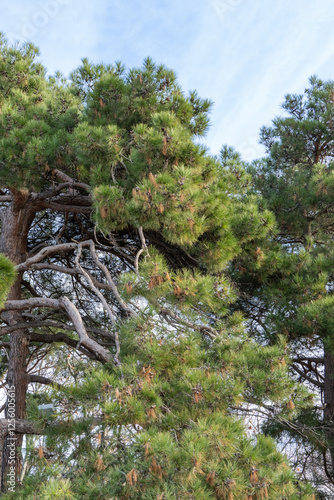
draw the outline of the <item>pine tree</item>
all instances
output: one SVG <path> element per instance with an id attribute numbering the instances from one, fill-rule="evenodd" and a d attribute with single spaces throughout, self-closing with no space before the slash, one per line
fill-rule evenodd
<path id="1" fill-rule="evenodd" d="M 272 239 L 254 241 L 242 258 L 235 264 L 232 275 L 239 282 L 242 293 L 241 302 L 248 315 L 251 329 L 256 336 L 273 343 L 280 334 L 286 338 L 292 360 L 291 369 L 297 379 L 310 386 L 320 396 L 312 412 L 308 411 L 296 420 L 296 427 L 273 427 L 280 432 L 287 431 L 307 447 L 309 456 L 316 457 L 316 468 L 314 480 L 321 482 L 319 466 L 328 478 L 327 485 L 333 483 L 334 447 L 333 427 L 334 405 L 334 384 L 333 317 L 333 205 L 334 83 L 330 81 L 324 82 L 313 76 L 303 95 L 287 95 L 283 104 L 286 116 L 274 118 L 271 127 L 263 127 L 261 131 L 261 141 L 267 148 L 268 158 L 255 162 L 251 169 L 255 191 L 263 196 L 263 207 L 272 210 L 276 217 L 277 227 Z"/>
<path id="2" fill-rule="evenodd" d="M 274 223 L 269 211 L 259 210 L 257 197 L 248 193 L 249 178 L 236 158 L 233 170 L 209 154 L 196 138 L 203 136 L 207 128 L 210 102 L 199 98 L 194 91 L 185 97 L 173 72 L 146 59 L 142 67 L 127 71 L 119 62 L 115 66 L 91 65 L 87 60 L 73 73 L 70 85 L 60 77 L 47 79 L 43 68 L 35 62 L 36 49 L 30 45 L 10 48 L 3 38 L 1 47 L 0 120 L 0 147 L 2 220 L 0 250 L 16 264 L 17 277 L 1 313 L 1 334 L 10 341 L 9 361 L 2 359 L 1 370 L 16 393 L 16 433 L 30 435 L 23 469 L 17 448 L 16 475 L 24 479 L 22 488 L 14 493 L 5 485 L 8 468 L 8 420 L 2 420 L 2 488 L 9 498 L 194 498 L 198 499 L 315 498 L 309 485 L 297 482 L 283 455 L 276 451 L 273 440 L 261 435 L 248 436 L 241 417 L 254 407 L 274 406 L 277 418 L 288 422 L 301 407 L 309 406 L 307 390 L 288 376 L 284 343 L 263 347 L 247 336 L 241 314 L 229 312 L 236 293 L 225 273 L 228 263 L 256 238 L 264 238 Z M 51 404 L 51 412 L 42 411 L 41 404 Z"/>

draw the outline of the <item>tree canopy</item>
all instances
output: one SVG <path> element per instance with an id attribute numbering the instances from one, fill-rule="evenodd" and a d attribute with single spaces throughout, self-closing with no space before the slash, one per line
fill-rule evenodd
<path id="1" fill-rule="evenodd" d="M 2 447 L 2 491 L 7 498 L 224 499 L 315 499 L 311 484 L 299 480 L 272 438 L 260 433 L 254 422 L 255 416 L 268 415 L 278 425 L 292 428 L 299 413 L 313 410 L 312 394 L 290 374 L 286 331 L 279 331 L 273 342 L 258 342 L 247 330 L 247 308 L 242 304 L 246 317 L 239 312 L 244 283 L 234 274 L 244 275 L 250 265 L 259 282 L 252 286 L 257 300 L 269 262 L 258 242 L 268 241 L 278 253 L 272 236 L 276 223 L 265 193 L 262 199 L 240 156 L 224 147 L 219 158 L 212 156 L 202 142 L 209 123 L 210 101 L 182 91 L 173 72 L 147 58 L 141 67 L 128 70 L 121 64 L 96 66 L 85 59 L 68 81 L 59 75 L 51 78 L 37 61 L 38 50 L 30 44 L 11 46 L 2 37 L 0 49 L 0 251 L 7 257 L 0 260 L 0 272 L 7 277 L 1 284 L 1 299 L 16 278 L 1 312 L 1 371 L 9 387 L 15 387 L 15 473 L 18 487 L 13 488 L 8 480 L 10 447 L 8 399 L 4 406 L 5 418 L 0 421 L 0 439 Z M 23 461 L 20 451 L 23 434 L 29 436 Z"/>

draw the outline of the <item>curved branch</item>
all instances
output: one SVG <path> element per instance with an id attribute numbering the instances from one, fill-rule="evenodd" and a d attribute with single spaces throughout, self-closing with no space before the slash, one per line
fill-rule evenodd
<path id="1" fill-rule="evenodd" d="M 116 321 L 114 316 L 105 298 L 101 292 L 95 287 L 92 280 L 90 276 L 81 266 L 79 262 L 80 257 L 82 252 L 82 246 L 83 245 L 79 244 L 77 253 L 75 261 L 76 265 L 80 272 L 88 281 L 91 288 L 94 292 L 99 298 L 103 306 L 107 313 L 112 324 L 115 325 Z M 120 345 L 117 333 L 115 333 L 116 353 L 114 357 L 114 362 L 116 366 L 120 365 L 119 357 L 120 349 Z"/>
<path id="2" fill-rule="evenodd" d="M 298 373 L 301 377 L 318 387 L 322 389 L 324 388 L 324 384 L 314 379 L 306 374 L 295 365 L 295 363 L 294 362 L 291 366 L 292 369 Z"/>
<path id="3" fill-rule="evenodd" d="M 146 240 L 144 235 L 142 226 L 138 227 L 138 233 L 141 241 L 142 247 L 148 254 L 149 255 L 148 249 L 146 244 Z"/>
<path id="4" fill-rule="evenodd" d="M 59 178 L 61 180 L 66 183 L 75 183 L 75 181 L 69 176 L 63 172 L 58 169 L 53 169 L 52 172 L 53 176 L 55 176 Z M 90 191 L 91 188 L 90 187 L 88 184 L 80 183 L 81 184 L 84 186 L 87 191 Z"/>
<path id="5" fill-rule="evenodd" d="M 82 345 L 88 350 L 96 354 L 99 359 L 104 362 L 108 362 L 112 360 L 112 357 L 110 352 L 88 336 L 81 316 L 78 310 L 72 302 L 67 297 L 63 297 L 60 299 L 42 298 L 34 298 L 36 297 L 23 300 L 10 300 L 6 302 L 3 310 L 24 310 L 39 307 L 47 307 L 55 309 L 61 309 L 65 311 L 71 320 L 79 337 L 79 346 Z"/>
<path id="6" fill-rule="evenodd" d="M 330 482 L 334 485 L 333 477 L 330 474 L 328 468 L 326 456 L 326 451 L 324 451 L 322 455 L 323 456 L 323 460 L 325 473 Z"/>
<path id="7" fill-rule="evenodd" d="M 179 317 L 169 309 L 167 308 L 160 308 L 160 314 L 166 318 L 166 317 L 170 317 L 171 318 L 176 322 L 201 333 L 207 334 L 210 338 L 214 339 L 217 337 L 218 333 L 216 330 L 206 325 L 200 325 L 193 323 L 188 322 Z"/>
<path id="8" fill-rule="evenodd" d="M 134 262 L 135 267 L 135 271 L 138 275 L 139 269 L 138 269 L 139 267 L 139 258 L 141 254 L 145 251 L 144 248 L 141 248 L 137 253 L 135 257 L 135 264 Z"/>
<path id="9" fill-rule="evenodd" d="M 101 263 L 97 256 L 94 243 L 91 239 L 88 241 L 83 243 L 82 246 L 89 246 L 93 259 L 96 264 L 103 272 L 105 276 L 111 291 L 112 291 L 121 307 L 126 313 L 134 317 L 137 317 L 137 313 L 129 306 L 125 303 L 121 297 L 115 284 L 112 279 L 109 271 L 107 267 Z"/>
<path id="10" fill-rule="evenodd" d="M 77 247 L 77 243 L 67 243 L 56 245 L 46 247 L 41 250 L 35 255 L 29 258 L 24 262 L 16 266 L 16 270 L 19 272 L 25 271 L 34 264 L 39 262 L 49 256 L 52 255 L 63 252 L 75 250 Z"/>
<path id="11" fill-rule="evenodd" d="M 73 196 L 63 195 L 59 195 L 52 201 L 42 200 L 40 209 L 51 209 L 55 211 L 66 213 L 67 212 L 86 214 L 91 214 L 92 210 L 92 204 L 90 198 L 87 196 L 78 196 L 80 195 Z"/>
<path id="12" fill-rule="evenodd" d="M 50 379 L 46 377 L 38 375 L 29 375 L 28 382 L 29 383 L 39 383 L 45 385 L 53 385 L 59 389 L 62 388 L 62 385 L 58 383 L 57 383 Z"/>
<path id="13" fill-rule="evenodd" d="M 46 344 L 57 343 L 61 342 L 69 346 L 79 350 L 82 354 L 93 360 L 97 360 L 99 359 L 97 355 L 87 350 L 81 346 L 78 349 L 78 342 L 75 340 L 69 337 L 64 333 L 60 332 L 53 334 L 41 334 L 34 332 L 29 334 L 29 340 L 35 342 L 41 342 Z"/>
<path id="14" fill-rule="evenodd" d="M 39 200 L 43 200 L 45 199 L 54 197 L 54 196 L 59 194 L 63 189 L 70 188 L 70 191 L 73 196 L 74 192 L 74 188 L 86 190 L 89 193 L 91 189 L 90 186 L 84 183 L 80 182 L 71 181 L 67 181 L 58 185 L 54 190 L 46 191 L 37 195 L 36 198 Z"/>
<path id="15" fill-rule="evenodd" d="M 98 354 L 102 361 L 107 362 L 111 361 L 112 357 L 110 352 L 88 336 L 81 316 L 79 312 L 73 303 L 66 297 L 62 297 L 59 301 L 61 303 L 62 307 L 67 313 L 71 320 L 78 334 L 79 338 L 79 347 L 81 344 L 89 350 L 94 352 Z"/>

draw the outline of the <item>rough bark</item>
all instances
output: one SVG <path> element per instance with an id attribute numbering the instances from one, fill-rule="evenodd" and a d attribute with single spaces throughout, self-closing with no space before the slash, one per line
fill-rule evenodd
<path id="1" fill-rule="evenodd" d="M 112 360 L 112 355 L 107 349 L 88 335 L 80 314 L 73 303 L 64 297 L 58 300 L 48 299 L 44 297 L 35 297 L 28 299 L 23 299 L 21 293 L 23 272 L 38 262 L 60 251 L 70 252 L 78 248 L 75 242 L 43 248 L 35 255 L 28 255 L 28 235 L 36 213 L 45 209 L 57 209 L 61 212 L 72 212 L 91 213 L 91 201 L 89 196 L 82 196 L 75 188 L 86 190 L 88 186 L 74 182 L 72 186 L 60 185 L 54 192 L 47 191 L 39 195 L 28 191 L 11 189 L 11 194 L 3 201 L 10 202 L 0 209 L 1 230 L 0 235 L 0 252 L 9 257 L 16 266 L 18 273 L 17 279 L 9 294 L 7 305 L 12 303 L 13 307 L 7 307 L 0 313 L 2 321 L 6 324 L 3 334 L 8 330 L 10 337 L 7 385 L 15 395 L 15 412 L 8 404 L 13 398 L 8 398 L 5 410 L 6 420 L 14 417 L 16 421 L 25 421 L 26 413 L 26 398 L 29 382 L 33 381 L 27 372 L 27 365 L 29 342 L 33 341 L 52 342 L 61 340 L 93 359 L 107 362 Z M 71 321 L 79 337 L 79 343 L 61 333 L 50 335 L 35 334 L 23 325 L 28 323 L 24 318 L 24 311 L 27 307 L 26 301 L 29 307 L 55 307 L 66 314 Z M 0 453 L 1 491 L 6 491 L 6 485 L 9 468 L 9 458 L 13 458 L 13 442 L 15 442 L 15 475 L 18 480 L 21 472 L 21 448 L 23 435 L 17 427 L 13 436 L 6 434 L 0 426 Z M 70 194 L 59 194 L 62 188 L 70 188 Z M 114 335 L 108 337 L 115 342 Z M 42 382 L 41 378 L 37 382 L 46 383 L 46 379 Z M 110 289 L 108 284 L 102 288 Z"/>
<path id="2" fill-rule="evenodd" d="M 324 416 L 324 420 L 326 431 L 326 437 L 329 445 L 329 449 L 331 458 L 331 467 L 329 471 L 332 477 L 334 476 L 334 356 L 325 348 L 324 360 L 325 368 L 324 397 L 325 403 Z"/>
<path id="3" fill-rule="evenodd" d="M 35 211 L 31 202 L 30 202 L 28 193 L 24 191 L 12 191 L 12 201 L 2 213 L 2 221 L 0 239 L 0 252 L 3 253 L 12 260 L 15 264 L 19 264 L 27 259 L 27 239 L 30 226 L 33 220 Z M 28 351 L 28 340 L 26 331 L 22 330 L 18 330 L 11 333 L 8 367 L 7 382 L 7 388 L 13 387 L 15 394 L 15 419 L 24 419 L 26 415 L 26 396 L 28 385 L 27 365 L 26 363 Z M 1 491 L 5 490 L 6 477 L 8 470 L 9 445 L 8 436 L 4 440 L 2 452 L 2 464 Z M 17 433 L 15 443 L 15 461 L 16 477 L 19 477 L 21 466 L 21 460 L 20 451 L 22 443 L 22 435 Z M 14 300 L 21 300 L 21 287 L 22 273 L 18 273 L 17 279 L 9 294 L 9 299 Z M 2 313 L 3 320 L 9 325 L 21 322 L 22 320 L 20 311 L 10 311 Z M 5 410 L 5 418 L 11 418 L 13 414 L 8 407 L 8 399 Z"/>

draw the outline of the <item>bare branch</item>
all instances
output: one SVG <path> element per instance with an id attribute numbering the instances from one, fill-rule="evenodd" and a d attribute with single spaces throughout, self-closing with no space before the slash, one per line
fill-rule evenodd
<path id="1" fill-rule="evenodd" d="M 44 248 L 38 252 L 35 256 L 29 258 L 24 262 L 16 266 L 17 271 L 21 272 L 26 270 L 34 264 L 42 260 L 51 255 L 57 254 L 62 252 L 66 252 L 77 249 L 77 243 L 67 243 L 56 245 L 49 246 Z"/>
<path id="2" fill-rule="evenodd" d="M 3 311 L 14 310 L 23 310 L 30 309 L 38 307 L 49 307 L 55 309 L 62 309 L 64 308 L 60 300 L 44 297 L 39 297 L 37 298 L 33 297 L 33 298 L 18 300 L 8 300 L 5 304 Z"/>
<path id="3" fill-rule="evenodd" d="M 34 423 L 28 420 L 24 419 L 15 419 L 15 434 L 41 434 L 34 425 Z M 13 424 L 12 419 L 8 419 L 2 418 L 0 421 L 0 434 L 2 438 L 6 437 L 9 432 L 9 426 L 13 431 Z"/>
<path id="4" fill-rule="evenodd" d="M 58 169 L 53 169 L 52 172 L 53 176 L 55 176 L 57 177 L 64 182 L 71 183 L 75 182 L 74 181 L 73 179 L 63 172 Z"/>
<path id="5" fill-rule="evenodd" d="M 45 385 L 53 385 L 59 389 L 63 386 L 62 385 L 58 383 L 57 383 L 52 380 L 48 378 L 43 376 L 37 375 L 31 374 L 33 375 L 29 375 L 29 378 L 28 383 L 39 383 Z"/>
<path id="6" fill-rule="evenodd" d="M 293 358 L 292 361 L 296 363 L 301 363 L 306 362 L 318 364 L 324 363 L 324 358 L 322 357 L 296 357 L 298 358 Z"/>
<path id="7" fill-rule="evenodd" d="M 81 194 L 76 191 L 70 189 L 69 193 L 56 193 L 60 190 L 57 188 L 54 190 L 45 192 L 40 194 L 34 193 L 30 196 L 33 202 L 38 202 L 38 206 L 35 205 L 35 211 L 38 211 L 46 209 L 52 209 L 52 210 L 66 213 L 70 212 L 74 213 L 91 214 L 92 210 L 92 200 L 90 194 Z M 85 188 L 85 184 L 79 183 L 79 187 Z M 59 186 L 62 186 L 60 187 L 64 188 L 64 184 Z"/>
<path id="8" fill-rule="evenodd" d="M 47 344 L 51 344 L 57 342 L 57 343 L 61 342 L 77 350 L 86 356 L 90 359 L 95 360 L 99 360 L 99 358 L 96 354 L 89 351 L 81 346 L 78 349 L 78 342 L 75 340 L 69 337 L 64 333 L 60 332 L 53 334 L 41 334 L 33 332 L 29 334 L 30 341 L 41 342 Z"/>
<path id="9" fill-rule="evenodd" d="M 79 346 L 82 345 L 87 349 L 97 355 L 102 362 L 109 362 L 112 358 L 110 352 L 88 336 L 83 321 L 79 312 L 75 306 L 67 297 L 62 297 L 60 300 L 48 298 L 34 298 L 36 297 L 23 300 L 10 300 L 5 303 L 4 310 L 23 310 L 38 307 L 49 307 L 55 309 L 62 309 L 67 313 L 73 324 L 79 337 Z"/>
<path id="10" fill-rule="evenodd" d="M 322 389 L 324 388 L 324 383 L 322 383 L 309 376 L 297 367 L 295 363 L 294 362 L 291 366 L 292 369 L 296 372 L 303 378 L 316 386 Z"/>
<path id="11" fill-rule="evenodd" d="M 22 280 L 22 285 L 30 292 L 32 296 L 37 297 L 41 296 L 37 293 L 37 292 L 32 286 L 29 282 L 23 279 Z"/>
<path id="12" fill-rule="evenodd" d="M 201 333 L 207 334 L 210 338 L 214 339 L 217 337 L 218 333 L 216 330 L 206 325 L 200 325 L 193 323 L 188 322 L 179 317 L 169 309 L 167 308 L 161 308 L 159 313 L 163 316 L 172 318 L 175 322 L 185 326 Z"/>
<path id="13" fill-rule="evenodd" d="M 64 216 L 64 223 L 57 235 L 55 239 L 57 244 L 60 244 L 61 240 L 62 237 L 66 230 L 68 222 L 68 213 L 65 213 Z"/>
<path id="14" fill-rule="evenodd" d="M 57 265 L 58 264 L 40 263 L 30 265 L 32 270 L 51 270 L 65 274 L 68 274 L 74 276 L 82 273 L 79 271 L 81 270 Z M 113 291 L 111 287 L 107 284 L 99 281 L 86 270 L 85 271 L 90 277 L 92 281 L 97 288 Z"/>
<path id="15" fill-rule="evenodd" d="M 79 337 L 79 347 L 82 343 L 82 345 L 93 352 L 98 354 L 103 361 L 107 362 L 111 361 L 112 357 L 110 352 L 88 336 L 81 316 L 79 312 L 73 303 L 66 297 L 62 297 L 60 300 L 61 305 L 67 313 L 75 327 Z"/>
<path id="16" fill-rule="evenodd" d="M 141 241 L 142 247 L 145 251 L 146 250 L 149 255 L 148 249 L 146 243 L 145 237 L 144 235 L 142 226 L 141 225 L 138 229 L 138 233 Z"/>
<path id="17" fill-rule="evenodd" d="M 111 291 L 112 291 L 121 307 L 126 313 L 134 317 L 137 317 L 137 313 L 129 306 L 125 303 L 121 297 L 115 284 L 112 279 L 109 271 L 107 267 L 101 263 L 97 256 L 94 243 L 91 239 L 90 241 L 84 242 L 83 246 L 89 246 L 93 259 L 96 264 L 103 272 L 106 278 Z"/>
<path id="18" fill-rule="evenodd" d="M 142 247 L 137 253 L 135 259 L 135 270 L 138 275 L 139 259 L 140 255 L 145 251 Z"/>
<path id="19" fill-rule="evenodd" d="M 75 194 L 74 188 L 86 190 L 89 193 L 91 189 L 90 186 L 84 183 L 80 182 L 68 181 L 70 182 L 65 182 L 61 184 L 58 184 L 54 190 L 50 191 L 46 191 L 37 196 L 39 200 L 43 199 L 50 198 L 60 193 L 63 189 L 70 188 L 71 195 Z"/>
<path id="20" fill-rule="evenodd" d="M 326 456 L 326 451 L 324 451 L 322 455 L 323 459 L 325 473 L 330 482 L 330 483 L 334 485 L 333 477 L 330 473 L 328 469 L 327 461 Z"/>
<path id="21" fill-rule="evenodd" d="M 36 264 L 32 264 L 31 263 L 30 268 L 34 270 L 51 270 L 65 274 L 73 275 L 77 275 L 79 270 L 75 269 L 66 267 L 55 264 L 43 263 L 38 263 Z"/>
<path id="22" fill-rule="evenodd" d="M 82 246 L 83 245 L 79 244 L 75 262 L 82 275 L 87 279 L 91 288 L 94 292 L 99 298 L 103 306 L 107 313 L 109 318 L 113 325 L 115 325 L 116 321 L 114 316 L 105 298 L 101 292 L 96 288 L 90 276 L 81 266 L 79 262 L 82 251 Z M 115 337 L 116 349 L 116 353 L 114 357 L 114 362 L 116 366 L 120 365 L 119 356 L 120 350 L 120 346 L 118 336 L 116 332 Z"/>

